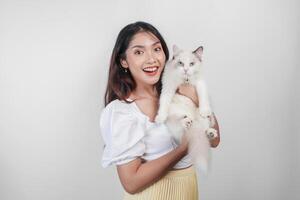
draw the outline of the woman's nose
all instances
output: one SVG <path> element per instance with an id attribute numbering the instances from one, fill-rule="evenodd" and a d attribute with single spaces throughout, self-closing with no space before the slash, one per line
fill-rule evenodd
<path id="1" fill-rule="evenodd" d="M 147 55 L 147 61 L 148 63 L 152 63 L 155 62 L 156 58 L 154 54 L 152 53 L 154 52 L 148 52 Z"/>

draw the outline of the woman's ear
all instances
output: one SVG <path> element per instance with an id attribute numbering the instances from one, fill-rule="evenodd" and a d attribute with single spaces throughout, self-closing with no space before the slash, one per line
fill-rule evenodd
<path id="1" fill-rule="evenodd" d="M 120 59 L 120 64 L 121 62 L 122 67 L 127 68 L 128 68 L 128 64 L 126 60 L 124 59 Z"/>

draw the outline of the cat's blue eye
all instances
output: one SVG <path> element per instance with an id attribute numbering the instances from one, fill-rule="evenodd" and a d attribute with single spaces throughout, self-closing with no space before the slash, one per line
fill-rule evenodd
<path id="1" fill-rule="evenodd" d="M 183 65 L 183 62 L 179 61 L 179 63 L 178 61 L 179 65 Z"/>
<path id="2" fill-rule="evenodd" d="M 194 64 L 194 62 L 192 62 L 191 61 L 190 66 L 193 66 Z"/>

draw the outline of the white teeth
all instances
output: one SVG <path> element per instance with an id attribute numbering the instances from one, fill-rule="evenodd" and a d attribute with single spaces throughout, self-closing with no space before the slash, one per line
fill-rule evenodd
<path id="1" fill-rule="evenodd" d="M 151 68 L 146 68 L 142 70 L 149 72 L 153 72 L 157 70 L 158 68 L 159 67 L 155 67 Z"/>

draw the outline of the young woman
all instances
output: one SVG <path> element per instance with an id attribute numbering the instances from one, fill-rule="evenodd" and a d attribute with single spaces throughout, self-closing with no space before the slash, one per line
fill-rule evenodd
<path id="1" fill-rule="evenodd" d="M 117 38 L 111 57 L 108 81 L 105 97 L 105 107 L 102 112 L 100 122 L 101 131 L 105 144 L 102 163 L 103 167 L 113 165 L 117 166 L 118 175 L 125 190 L 125 199 L 185 200 L 193 200 L 198 198 L 197 180 L 195 170 L 187 153 L 188 149 L 188 143 L 185 137 L 182 138 L 182 142 L 179 146 L 173 140 L 164 124 L 156 124 L 154 121 L 158 108 L 159 97 L 161 90 L 161 77 L 165 64 L 169 57 L 168 48 L 163 38 L 156 28 L 149 24 L 144 22 L 137 22 L 125 26 L 120 32 Z M 195 102 L 198 102 L 197 95 L 194 88 L 190 86 L 181 86 L 178 92 L 190 98 Z M 216 147 L 219 144 L 220 136 L 210 142 L 212 147 Z M 215 128 L 219 130 L 217 122 Z"/>

